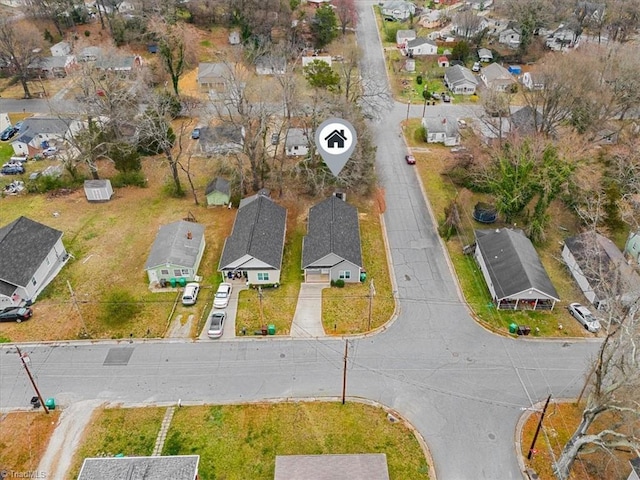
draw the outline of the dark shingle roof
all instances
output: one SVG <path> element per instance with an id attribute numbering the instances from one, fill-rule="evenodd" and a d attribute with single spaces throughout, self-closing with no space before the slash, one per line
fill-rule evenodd
<path id="1" fill-rule="evenodd" d="M 335 196 L 331 196 L 309 209 L 308 233 L 303 242 L 302 265 L 305 268 L 324 257 L 332 253 L 362 268 L 362 259 L 358 213 L 356 208 Z"/>
<path id="2" fill-rule="evenodd" d="M 161 265 L 170 264 L 188 268 L 197 268 L 196 264 L 201 244 L 204 239 L 204 226 L 196 223 L 184 221 L 178 221 L 170 224 L 161 226 L 151 249 L 149 256 L 145 265 L 145 269 L 155 268 Z M 187 238 L 190 231 L 191 239 Z"/>
<path id="3" fill-rule="evenodd" d="M 448 82 L 452 85 L 456 85 L 467 82 L 477 86 L 478 81 L 470 70 L 465 67 L 458 65 L 454 65 L 445 69 L 445 76 Z"/>
<path id="4" fill-rule="evenodd" d="M 389 480 L 386 454 L 380 453 L 376 454 L 335 454 L 313 455 L 276 455 L 274 480 L 334 480 L 338 479 L 361 480 Z"/>
<path id="5" fill-rule="evenodd" d="M 133 457 L 126 457 L 86 458 L 81 469 L 78 480 L 185 480 L 195 480 L 197 476 L 199 459 L 199 455 L 180 455 L 175 456 Z"/>
<path id="6" fill-rule="evenodd" d="M 58 240 L 62 237 L 62 232 L 22 216 L 0 229 L 0 280 L 18 286 L 26 286 Z"/>
<path id="7" fill-rule="evenodd" d="M 633 470 L 636 474 L 640 475 L 640 457 L 636 457 L 631 460 L 630 461 L 631 467 L 632 465 Z"/>
<path id="8" fill-rule="evenodd" d="M 230 195 L 230 183 L 226 180 L 221 177 L 217 177 L 206 186 L 205 195 L 209 195 L 211 193 L 215 191 L 228 195 Z"/>
<path id="9" fill-rule="evenodd" d="M 521 230 L 503 228 L 494 230 L 476 230 L 475 233 L 477 246 L 481 252 L 498 299 L 507 298 L 528 289 L 535 289 L 549 296 L 559 300 L 558 295 L 542 264 L 536 251 L 531 242 Z"/>
<path id="10" fill-rule="evenodd" d="M 219 266 L 220 271 L 244 256 L 248 255 L 277 269 L 281 269 L 286 223 L 286 209 L 276 204 L 270 199 L 263 195 L 257 195 L 253 201 L 243 204 L 238 210 L 231 235 L 226 239 Z"/>
<path id="11" fill-rule="evenodd" d="M 20 136 L 13 141 L 28 143 L 39 134 L 47 134 L 64 135 L 69 129 L 72 120 L 68 118 L 54 118 L 32 117 L 24 120 L 20 132 Z"/>

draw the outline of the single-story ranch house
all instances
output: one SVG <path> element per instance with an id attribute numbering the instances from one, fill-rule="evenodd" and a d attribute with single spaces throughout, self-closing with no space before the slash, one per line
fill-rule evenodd
<path id="1" fill-rule="evenodd" d="M 558 295 L 545 270 L 532 243 L 521 230 L 517 229 L 501 228 L 503 229 L 475 230 L 476 245 L 475 257 L 484 277 L 493 301 L 498 309 L 525 310 L 552 310 L 559 299 Z"/>

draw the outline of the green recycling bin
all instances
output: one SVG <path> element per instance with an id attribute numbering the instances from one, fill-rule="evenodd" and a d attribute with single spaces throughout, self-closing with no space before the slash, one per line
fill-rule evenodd
<path id="1" fill-rule="evenodd" d="M 276 332 L 276 328 L 274 324 L 269 324 L 268 327 L 268 334 L 271 335 L 275 335 Z"/>
<path id="2" fill-rule="evenodd" d="M 50 410 L 55 410 L 56 406 L 54 398 L 47 398 L 45 401 L 45 406 Z"/>
<path id="3" fill-rule="evenodd" d="M 183 277 L 182 277 L 178 279 L 178 282 L 181 287 L 185 287 L 187 282 L 187 279 Z"/>
<path id="4" fill-rule="evenodd" d="M 176 278 L 171 278 L 170 277 L 169 282 L 172 288 L 175 288 L 177 284 L 177 282 Z"/>
<path id="5" fill-rule="evenodd" d="M 367 276 L 366 272 L 361 272 L 360 275 L 360 282 L 365 282 L 367 277 Z"/>
<path id="6" fill-rule="evenodd" d="M 517 324 L 513 323 L 512 322 L 509 326 L 509 333 L 514 334 L 517 332 L 518 326 Z"/>

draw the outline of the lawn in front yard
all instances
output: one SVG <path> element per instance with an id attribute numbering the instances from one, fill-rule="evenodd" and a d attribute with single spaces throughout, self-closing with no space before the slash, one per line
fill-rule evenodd
<path id="1" fill-rule="evenodd" d="M 463 247 L 474 243 L 474 230 L 478 229 L 512 227 L 498 221 L 490 226 L 477 223 L 472 216 L 474 205 L 481 200 L 491 202 L 490 197 L 456 186 L 445 174 L 453 159 L 450 149 L 438 144 L 427 144 L 424 140 L 419 119 L 411 119 L 405 126 L 405 137 L 410 147 L 415 149 L 416 167 L 438 225 L 445 220 L 445 210 L 455 198 L 459 208 L 462 230 L 445 242 L 466 300 L 477 318 L 489 328 L 507 334 L 510 323 L 531 326 L 532 335 L 565 337 L 580 336 L 591 336 L 568 312 L 565 307 L 573 301 L 582 302 L 586 301 L 562 260 L 560 254 L 563 240 L 579 231 L 578 220 L 559 201 L 555 201 L 550 208 L 551 221 L 547 229 L 548 240 L 543 244 L 535 246 L 538 254 L 561 300 L 551 312 L 497 310 L 493 304 L 484 279 L 473 257 L 463 254 Z"/>
<path id="2" fill-rule="evenodd" d="M 358 403 L 298 402 L 293 403 L 231 405 L 214 405 L 176 408 L 161 455 L 200 455 L 199 476 L 201 480 L 225 479 L 250 480 L 273 479 L 276 455 L 386 453 L 390 477 L 394 480 L 428 480 L 429 467 L 419 443 L 410 429 L 402 422 L 389 422 L 386 410 Z M 92 421 L 84 432 L 82 442 L 74 457 L 69 478 L 76 478 L 85 457 L 112 456 L 120 453 L 126 456 L 150 456 L 166 409 L 150 407 L 134 409 L 103 409 L 95 412 Z"/>

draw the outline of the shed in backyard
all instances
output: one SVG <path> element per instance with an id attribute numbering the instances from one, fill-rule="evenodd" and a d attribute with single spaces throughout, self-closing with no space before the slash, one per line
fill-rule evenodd
<path id="1" fill-rule="evenodd" d="M 107 180 L 86 180 L 84 183 L 84 189 L 86 197 L 89 202 L 106 202 L 110 200 L 113 194 L 112 184 L 111 186 L 110 180 L 106 179 Z"/>
<path id="2" fill-rule="evenodd" d="M 228 204 L 230 200 L 230 182 L 220 177 L 217 177 L 206 186 L 205 194 L 207 201 L 207 205 L 212 206 L 219 206 Z"/>

